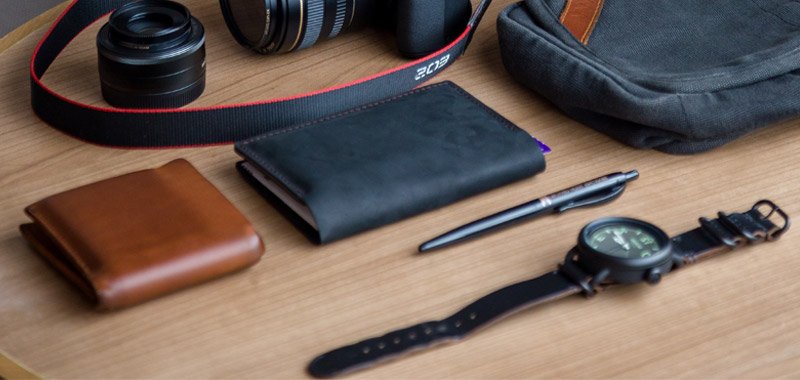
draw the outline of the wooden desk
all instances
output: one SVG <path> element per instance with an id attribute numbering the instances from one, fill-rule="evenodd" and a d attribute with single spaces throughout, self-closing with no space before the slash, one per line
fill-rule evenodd
<path id="1" fill-rule="evenodd" d="M 449 314 L 471 300 L 504 285 L 538 275 L 554 268 L 574 242 L 581 225 L 605 215 L 626 215 L 654 221 L 672 235 L 697 227 L 696 217 L 744 210 L 761 198 L 771 198 L 793 216 L 800 217 L 800 166 L 796 163 L 800 144 L 800 120 L 769 128 L 709 153 L 683 157 L 629 148 L 565 117 L 548 102 L 512 81 L 501 66 L 495 30 L 496 14 L 512 0 L 495 0 L 466 56 L 436 80 L 451 79 L 553 147 L 546 173 L 451 206 L 322 247 L 313 246 L 239 178 L 233 166 L 237 158 L 230 146 L 171 150 L 119 150 L 88 145 L 58 133 L 38 120 L 29 108 L 28 59 L 43 30 L 36 31 L 0 55 L 0 302 L 0 348 L 44 377 L 109 378 L 113 377 L 160 378 L 256 377 L 302 378 L 307 361 L 322 351 L 393 329 Z M 355 375 L 351 378 L 714 377 L 800 377 L 800 231 L 792 230 L 780 241 L 724 255 L 669 275 L 659 286 L 616 287 L 590 300 L 574 297 L 522 312 L 457 344 L 429 351 Z M 179 156 L 187 158 L 248 216 L 268 243 L 263 261 L 250 270 L 123 311 L 104 314 L 93 312 L 75 290 L 33 254 L 16 229 L 25 219 L 23 207 L 45 196 L 110 176 L 160 165 Z M 206 26 L 208 36 L 208 89 L 195 105 L 210 105 L 286 95 L 344 82 L 398 64 L 390 39 L 368 32 L 350 34 L 305 51 L 278 57 L 255 56 L 235 44 L 224 25 L 215 0 L 185 1 Z M 473 219 L 608 172 L 637 168 L 642 174 L 622 198 L 610 205 L 541 219 L 465 245 L 423 257 L 414 255 L 416 245 L 435 234 Z M 93 42 L 99 23 L 82 34 L 64 53 L 44 79 L 58 91 L 86 102 L 101 104 Z"/>

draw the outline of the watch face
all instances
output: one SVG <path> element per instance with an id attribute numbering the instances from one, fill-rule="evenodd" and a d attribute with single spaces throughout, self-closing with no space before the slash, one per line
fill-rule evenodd
<path id="1" fill-rule="evenodd" d="M 633 283 L 643 281 L 657 282 L 660 275 L 670 271 L 674 261 L 671 241 L 668 235 L 655 225 L 639 220 L 620 217 L 612 217 L 595 220 L 582 229 L 579 235 L 575 259 L 577 263 L 586 273 L 598 276 L 600 282 Z"/>
<path id="2" fill-rule="evenodd" d="M 609 223 L 598 227 L 588 234 L 586 244 L 590 247 L 599 252 L 607 255 L 622 258 L 645 258 L 650 257 L 659 252 L 662 247 L 657 236 L 652 231 L 639 225 L 626 223 Z"/>

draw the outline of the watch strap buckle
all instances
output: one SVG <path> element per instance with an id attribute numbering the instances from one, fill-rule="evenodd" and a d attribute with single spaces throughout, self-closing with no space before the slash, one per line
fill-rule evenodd
<path id="1" fill-rule="evenodd" d="M 788 230 L 791 225 L 791 220 L 787 213 L 784 211 L 772 201 L 764 199 L 756 202 L 748 213 L 755 214 L 755 217 L 761 222 L 769 225 L 766 235 L 766 240 L 773 241 L 778 239 Z M 780 227 L 770 219 L 775 215 L 776 215 L 782 219 L 782 226 Z M 769 208 L 765 213 L 761 211 L 765 207 Z"/>
<path id="2" fill-rule="evenodd" d="M 762 200 L 755 203 L 752 208 L 744 212 L 728 214 L 720 211 L 717 219 L 699 218 L 700 227 L 677 236 L 672 239 L 675 256 L 674 262 L 676 267 L 682 266 L 713 255 L 745 245 L 777 240 L 781 235 L 787 231 L 791 224 L 789 216 L 773 202 L 768 200 Z"/>
<path id="3" fill-rule="evenodd" d="M 788 229 L 791 223 L 788 215 L 773 202 L 768 200 L 760 200 L 748 212 L 728 214 L 720 211 L 717 219 L 700 218 L 699 220 L 702 230 L 722 244 L 732 249 L 751 243 L 757 243 L 776 240 Z M 776 214 L 781 218 L 780 226 L 771 220 Z"/>

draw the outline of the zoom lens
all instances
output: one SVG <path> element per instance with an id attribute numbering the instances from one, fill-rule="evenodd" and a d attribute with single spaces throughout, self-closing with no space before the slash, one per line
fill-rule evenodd
<path id="1" fill-rule="evenodd" d="M 347 31 L 364 25 L 370 16 L 376 13 L 376 2 L 385 0 L 220 0 L 220 5 L 227 25 L 234 37 L 240 44 L 264 54 L 289 52 L 309 47 L 321 40 L 333 38 Z"/>
<path id="2" fill-rule="evenodd" d="M 164 0 L 141 0 L 126 4 L 112 13 L 108 23 L 103 26 L 97 35 L 98 59 L 102 92 L 107 102 L 117 107 L 136 108 L 158 108 L 182 106 L 199 97 L 205 87 L 205 40 L 204 29 L 198 20 L 191 16 L 187 8 L 175 2 Z"/>

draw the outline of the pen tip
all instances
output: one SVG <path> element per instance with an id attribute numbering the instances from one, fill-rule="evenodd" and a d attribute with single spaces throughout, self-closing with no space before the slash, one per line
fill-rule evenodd
<path id="1" fill-rule="evenodd" d="M 450 242 L 446 240 L 442 242 L 441 236 L 436 238 L 429 240 L 421 244 L 418 248 L 418 253 L 426 253 L 439 248 L 449 245 Z"/>
<path id="2" fill-rule="evenodd" d="M 636 170 L 632 170 L 632 171 L 625 173 L 626 180 L 628 181 L 633 180 L 639 177 L 639 172 Z"/>

